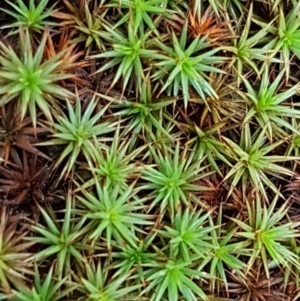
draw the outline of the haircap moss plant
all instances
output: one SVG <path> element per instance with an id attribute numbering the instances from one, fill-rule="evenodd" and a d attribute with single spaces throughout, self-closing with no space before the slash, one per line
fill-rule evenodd
<path id="1" fill-rule="evenodd" d="M 32 0 L 26 1 L 29 2 L 28 7 L 25 1 L 19 0 L 15 1 L 16 3 L 12 2 L 14 1 L 4 0 L 10 7 L 9 9 L 1 8 L 1 10 L 15 19 L 15 22 L 4 26 L 1 28 L 16 28 L 21 27 L 27 29 L 31 32 L 36 32 L 40 33 L 44 31 L 47 26 L 55 26 L 55 22 L 47 20 L 57 11 L 54 9 L 55 5 L 49 8 L 48 9 L 49 0 L 39 0 L 41 1 Z M 14 33 L 18 33 L 18 28 L 11 32 Z"/>
<path id="2" fill-rule="evenodd" d="M 37 125 L 37 109 L 40 109 L 49 121 L 53 121 L 53 115 L 51 112 L 51 107 L 58 107 L 57 99 L 73 98 L 73 93 L 66 89 L 56 84 L 57 81 L 65 79 L 72 78 L 72 74 L 62 73 L 63 70 L 69 66 L 62 65 L 61 58 L 64 53 L 62 52 L 48 60 L 43 60 L 46 42 L 49 31 L 45 31 L 38 47 L 34 51 L 34 46 L 29 31 L 21 29 L 19 31 L 19 51 L 17 52 L 10 46 L 5 45 L 1 40 L 0 45 L 0 80 L 1 84 L 0 93 L 1 97 L 0 106 L 1 107 L 16 99 L 17 101 L 17 110 L 20 114 L 21 121 L 23 120 L 28 110 L 35 128 Z"/>

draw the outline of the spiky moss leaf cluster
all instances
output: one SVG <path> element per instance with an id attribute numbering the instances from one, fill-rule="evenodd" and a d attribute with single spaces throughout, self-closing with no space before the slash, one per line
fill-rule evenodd
<path id="1" fill-rule="evenodd" d="M 37 107 L 41 110 L 48 119 L 52 121 L 52 115 L 50 109 L 50 105 L 56 107 L 55 97 L 62 99 L 73 96 L 71 92 L 55 84 L 55 82 L 72 77 L 68 74 L 61 74 L 62 71 L 66 70 L 67 66 L 63 66 L 60 58 L 63 52 L 52 58 L 43 62 L 43 58 L 47 35 L 46 31 L 37 50 L 33 55 L 33 47 L 30 35 L 27 29 L 26 33 L 20 28 L 20 50 L 17 55 L 13 48 L 2 43 L 0 45 L 1 51 L 0 62 L 1 66 L 0 70 L 1 74 L 1 88 L 0 93 L 2 96 L 0 105 L 3 106 L 12 101 L 16 101 L 16 109 L 19 113 L 22 120 L 25 116 L 28 110 L 35 128 L 36 127 L 37 111 Z"/>
<path id="2" fill-rule="evenodd" d="M 22 1 L 8 2 L 3 11 L 15 19 L 5 29 L 14 28 L 6 42 L 1 43 L 0 64 L 0 80 L 2 87 L 0 147 L 1 153 L 0 190 L 6 196 L 0 202 L 9 209 L 4 210 L 0 236 L 0 274 L 1 298 L 16 300 L 98 300 L 111 301 L 125 299 L 158 301 L 163 300 L 265 300 L 271 296 L 283 301 L 286 295 L 297 299 L 299 288 L 299 230 L 298 205 L 283 186 L 298 174 L 299 145 L 298 74 L 295 68 L 299 54 L 297 44 L 300 25 L 297 2 L 264 1 L 264 5 L 257 1 L 164 1 L 79 1 L 77 6 L 65 0 L 63 9 L 54 9 L 48 1 L 37 2 L 30 0 L 27 7 Z M 39 209 L 35 218 L 8 216 L 21 209 L 23 203 Z M 52 191 L 62 179 L 66 180 L 63 194 Z M 19 47 L 12 45 L 17 30 L 21 38 Z M 288 189 L 299 188 L 299 181 L 288 184 Z M 89 63 L 79 61 L 82 53 L 86 54 Z M 28 28 L 18 30 L 19 25 Z"/>

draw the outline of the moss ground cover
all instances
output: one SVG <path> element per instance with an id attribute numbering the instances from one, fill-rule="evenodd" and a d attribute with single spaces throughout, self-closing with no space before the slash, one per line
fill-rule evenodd
<path id="1" fill-rule="evenodd" d="M 0 300 L 25 301 L 239 301 L 298 300 L 300 296 L 300 217 L 299 213 L 300 183 L 300 108 L 300 3 L 295 0 L 76 0 L 3 0 L 0 11 Z"/>

